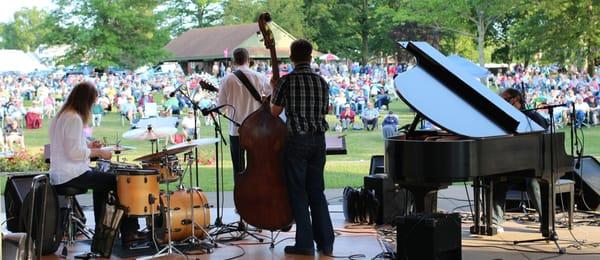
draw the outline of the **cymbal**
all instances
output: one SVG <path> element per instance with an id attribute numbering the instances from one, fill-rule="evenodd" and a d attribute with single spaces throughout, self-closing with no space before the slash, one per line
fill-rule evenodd
<path id="1" fill-rule="evenodd" d="M 177 132 L 177 128 L 171 127 L 157 127 L 148 129 L 145 128 L 133 129 L 123 133 L 122 137 L 129 140 L 155 140 L 159 138 L 169 137 Z"/>
<path id="2" fill-rule="evenodd" d="M 165 156 L 178 154 L 180 153 L 189 151 L 195 147 L 208 145 L 216 143 L 221 140 L 217 138 L 203 138 L 201 139 L 197 139 L 188 141 L 168 147 L 164 150 L 159 152 L 146 155 L 134 159 L 134 161 L 150 161 L 158 159 Z"/>
<path id="3" fill-rule="evenodd" d="M 170 154 L 174 154 L 184 152 L 194 147 L 203 146 L 214 144 L 220 141 L 220 139 L 218 138 L 199 138 L 201 139 L 197 139 L 181 142 L 183 143 L 173 145 L 169 147 L 167 147 L 167 150 L 172 151 L 179 151 Z"/>
<path id="4" fill-rule="evenodd" d="M 119 152 L 127 151 L 136 149 L 135 147 L 129 146 L 116 145 L 112 145 L 110 146 L 106 146 L 101 148 L 101 150 L 104 150 L 109 151 L 114 153 Z"/>

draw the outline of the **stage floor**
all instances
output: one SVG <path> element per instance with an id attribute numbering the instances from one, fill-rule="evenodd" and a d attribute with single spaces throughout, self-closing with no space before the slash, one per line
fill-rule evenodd
<path id="1" fill-rule="evenodd" d="M 518 223 L 514 221 L 508 221 L 505 225 L 506 232 L 492 237 L 471 235 L 468 230 L 471 223 L 462 223 L 462 251 L 463 259 L 570 259 L 598 259 L 600 255 L 600 227 L 578 225 L 572 230 L 573 234 L 583 245 L 577 243 L 566 228 L 558 228 L 559 242 L 562 247 L 566 248 L 567 254 L 558 256 L 556 248 L 553 243 L 540 242 L 515 246 L 511 241 L 540 238 L 540 233 L 536 232 L 537 228 L 536 223 Z M 354 258 L 357 259 L 371 259 L 385 251 L 385 237 L 380 240 L 376 230 L 370 227 L 348 225 L 344 220 L 343 214 L 339 205 L 330 206 L 332 220 L 337 234 L 334 249 L 334 256 L 346 256 L 363 254 L 365 258 Z M 269 244 L 254 244 L 258 241 L 250 237 L 240 241 L 226 242 L 219 243 L 212 253 L 202 254 L 188 253 L 188 258 L 197 259 L 226 259 L 242 255 L 239 259 L 332 259 L 328 257 L 316 255 L 313 257 L 284 255 L 283 248 L 287 245 L 293 245 L 294 228 L 289 232 L 281 233 L 276 241 L 280 241 L 273 250 Z M 69 260 L 76 255 L 89 251 L 89 242 L 79 242 L 69 248 Z M 237 217 L 232 208 L 225 208 L 223 219 L 225 223 L 236 221 Z M 45 256 L 41 259 L 60 259 L 61 246 L 55 255 Z M 166 256 L 155 259 L 187 259 L 182 256 Z M 110 259 L 136 259 L 133 257 L 119 257 L 115 255 Z M 229 235 L 220 235 L 217 239 L 227 238 Z M 217 211 L 212 210 L 213 221 Z M 262 235 L 269 236 L 269 232 L 263 232 Z"/>

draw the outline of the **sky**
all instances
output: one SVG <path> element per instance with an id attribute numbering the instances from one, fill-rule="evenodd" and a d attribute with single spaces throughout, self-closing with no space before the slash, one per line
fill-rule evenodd
<path id="1" fill-rule="evenodd" d="M 40 9 L 44 9 L 48 10 L 52 5 L 51 0 L 0 0 L 0 22 L 5 23 L 12 20 L 13 14 L 17 11 L 24 7 L 36 7 Z"/>

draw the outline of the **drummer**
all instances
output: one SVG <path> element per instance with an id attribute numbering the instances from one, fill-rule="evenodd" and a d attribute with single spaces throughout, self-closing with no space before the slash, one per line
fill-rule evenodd
<path id="1" fill-rule="evenodd" d="M 96 227 L 100 224 L 109 191 L 116 189 L 116 179 L 114 175 L 93 170 L 89 166 L 91 158 L 111 159 L 111 152 L 100 149 L 103 145 L 98 141 L 88 142 L 83 133 L 84 126 L 91 120 L 91 108 L 98 96 L 96 88 L 91 82 L 83 82 L 76 85 L 71 92 L 63 106 L 52 122 L 49 130 L 51 154 L 51 163 L 49 172 L 51 183 L 58 189 L 65 187 L 73 187 L 93 190 L 93 202 Z M 122 244 L 127 245 L 136 240 L 145 239 L 144 235 L 137 232 L 139 226 L 136 218 L 125 218 L 121 226 Z"/>

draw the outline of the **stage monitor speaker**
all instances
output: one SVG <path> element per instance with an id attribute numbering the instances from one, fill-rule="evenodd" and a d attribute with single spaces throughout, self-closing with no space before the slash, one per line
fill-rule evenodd
<path id="1" fill-rule="evenodd" d="M 571 174 L 567 174 L 562 178 L 571 178 L 572 175 L 575 181 L 576 195 L 576 204 L 579 209 L 586 209 L 596 211 L 600 211 L 600 163 L 594 156 L 583 156 L 580 161 L 575 157 L 575 162 L 576 170 Z"/>
<path id="2" fill-rule="evenodd" d="M 22 232 L 26 231 L 20 225 L 20 214 L 24 199 L 30 191 L 31 189 L 33 178 L 38 174 L 25 174 L 21 175 L 15 175 L 9 176 L 6 183 L 4 196 L 5 202 L 7 229 L 12 232 Z M 86 220 L 82 209 L 75 198 L 74 204 L 75 206 L 75 214 L 85 223 Z M 61 209 L 65 209 L 67 206 L 67 201 L 64 196 L 58 196 L 58 201 Z"/>
<path id="3" fill-rule="evenodd" d="M 433 214 L 419 214 L 399 217 L 397 221 L 397 244 L 396 259 L 447 260 L 461 259 L 461 220 L 458 213 L 449 214 L 435 213 Z"/>
<path id="4" fill-rule="evenodd" d="M 24 232 L 23 228 L 19 226 L 19 216 L 23 203 L 24 199 L 31 189 L 32 181 L 36 174 L 29 174 L 25 175 L 17 175 L 9 176 L 5 188 L 5 192 L 4 196 L 5 200 L 7 229 L 12 232 Z"/>
<path id="5" fill-rule="evenodd" d="M 377 216 L 375 223 L 379 225 L 384 224 L 393 224 L 396 217 L 407 215 L 411 211 L 412 205 L 412 198 L 411 194 L 408 190 L 401 188 L 395 186 L 391 178 L 386 174 L 375 174 L 364 177 L 364 188 L 367 189 L 373 190 L 378 201 L 380 202 Z"/>

